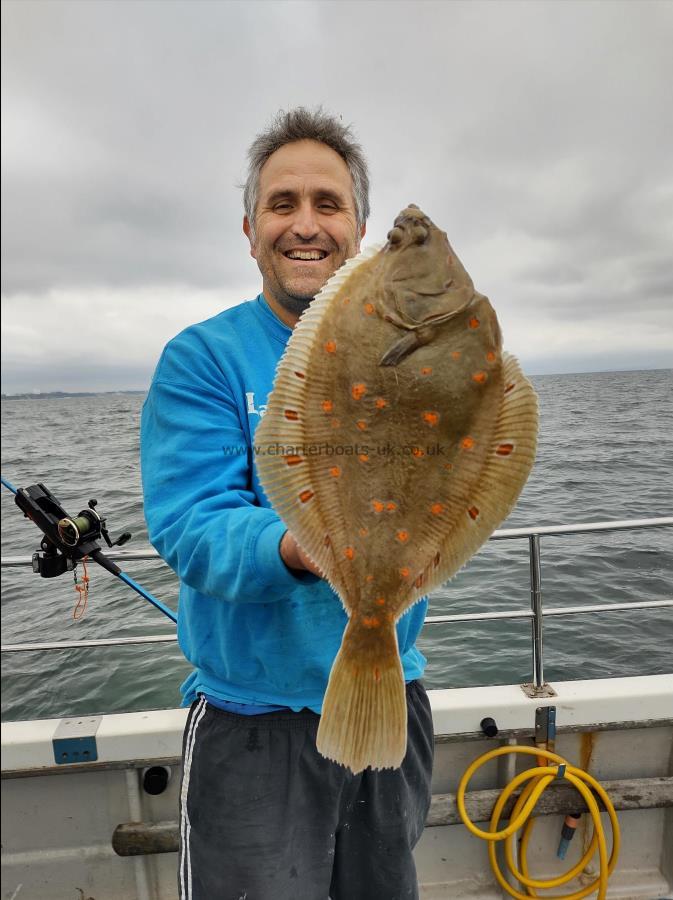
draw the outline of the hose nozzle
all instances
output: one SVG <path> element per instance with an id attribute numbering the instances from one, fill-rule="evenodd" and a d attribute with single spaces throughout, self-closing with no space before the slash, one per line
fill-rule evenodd
<path id="1" fill-rule="evenodd" d="M 562 860 L 565 859 L 568 848 L 579 822 L 581 815 L 580 813 L 566 815 L 562 829 L 561 836 L 557 852 L 557 857 Z"/>

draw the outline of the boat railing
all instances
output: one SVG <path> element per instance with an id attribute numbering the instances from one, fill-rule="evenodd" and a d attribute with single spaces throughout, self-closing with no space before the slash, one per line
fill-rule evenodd
<path id="1" fill-rule="evenodd" d="M 528 539 L 530 579 L 530 609 L 519 609 L 488 612 L 470 612 L 447 615 L 433 615 L 426 617 L 426 625 L 480 621 L 526 619 L 531 620 L 532 676 L 531 690 L 536 694 L 545 691 L 543 655 L 543 621 L 545 617 L 568 616 L 600 612 L 604 613 L 640 609 L 653 609 L 673 606 L 673 598 L 652 599 L 615 603 L 604 602 L 584 605 L 543 608 L 541 568 L 541 538 L 545 537 L 665 527 L 673 525 L 673 516 L 667 517 L 519 528 L 497 530 L 490 536 L 490 541 L 521 539 Z M 71 641 L 37 642 L 26 642 L 15 644 L 3 644 L 0 648 L 1 652 L 36 652 L 93 647 L 172 642 L 177 640 L 175 632 L 164 634 Z M 141 551 L 120 551 L 107 553 L 108 558 L 121 563 L 161 559 L 155 550 Z M 32 567 L 32 557 L 1 557 L 1 567 Z"/>

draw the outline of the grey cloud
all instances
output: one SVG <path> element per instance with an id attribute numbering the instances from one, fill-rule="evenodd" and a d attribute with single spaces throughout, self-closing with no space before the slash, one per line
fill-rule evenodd
<path id="1" fill-rule="evenodd" d="M 582 316 L 600 330 L 601 316 L 623 317 L 624 329 L 632 327 L 634 310 L 672 337 L 670 235 L 673 230 L 672 128 L 667 99 L 673 71 L 670 53 L 673 5 L 654 2 L 395 2 L 137 2 L 128 3 L 9 0 L 3 4 L 3 295 L 35 297 L 57 290 L 81 293 L 95 287 L 126 291 L 148 285 L 160 309 L 162 292 L 179 286 L 250 294 L 260 279 L 241 231 L 241 183 L 247 144 L 280 107 L 321 104 L 352 123 L 370 158 L 373 180 L 373 212 L 367 240 L 382 240 L 399 208 L 417 202 L 443 227 L 476 281 L 506 316 L 533 308 L 549 327 L 568 328 Z M 633 360 L 648 357 L 634 332 Z M 596 366 L 609 366 L 597 341 Z M 105 330 L 89 339 L 104 346 Z M 516 327 L 524 335 L 525 314 Z"/>

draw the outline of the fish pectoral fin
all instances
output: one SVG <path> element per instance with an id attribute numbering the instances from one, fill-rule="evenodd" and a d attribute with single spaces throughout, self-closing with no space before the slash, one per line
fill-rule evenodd
<path id="1" fill-rule="evenodd" d="M 434 336 L 438 327 L 445 324 L 464 312 L 474 300 L 475 295 L 472 295 L 468 301 L 457 308 L 446 312 L 427 317 L 421 322 L 411 324 L 404 322 L 397 317 L 393 318 L 390 314 L 383 317 L 388 321 L 397 326 L 409 329 L 401 338 L 388 349 L 379 362 L 379 366 L 395 366 L 421 346 L 430 342 Z"/>
<path id="2" fill-rule="evenodd" d="M 349 768 L 356 774 L 368 767 L 375 769 L 399 768 L 406 753 L 407 737 L 407 713 L 405 688 L 394 623 L 382 623 L 363 648 L 362 634 L 364 626 L 351 619 L 347 626 L 341 646 L 332 669 L 323 705 L 317 737 L 317 749 L 324 756 Z"/>
<path id="3" fill-rule="evenodd" d="M 418 331 L 409 331 L 388 349 L 379 362 L 379 366 L 395 366 L 417 349 L 424 343 L 420 337 Z"/>
<path id="4" fill-rule="evenodd" d="M 416 323 L 408 323 L 395 313 L 389 312 L 383 316 L 384 321 L 388 322 L 401 329 L 406 330 L 412 330 L 419 325 Z"/>

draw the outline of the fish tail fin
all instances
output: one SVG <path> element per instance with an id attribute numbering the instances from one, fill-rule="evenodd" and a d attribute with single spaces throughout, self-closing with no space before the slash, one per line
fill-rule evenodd
<path id="1" fill-rule="evenodd" d="M 405 754 L 407 739 L 407 711 L 404 678 L 398 649 L 395 625 L 392 619 L 374 627 L 362 625 L 359 617 L 353 617 L 349 622 L 331 673 L 324 701 L 317 739 L 317 748 L 322 755 L 358 773 L 369 766 L 375 769 L 400 767 Z"/>

